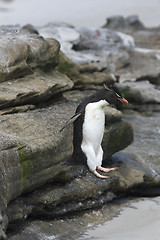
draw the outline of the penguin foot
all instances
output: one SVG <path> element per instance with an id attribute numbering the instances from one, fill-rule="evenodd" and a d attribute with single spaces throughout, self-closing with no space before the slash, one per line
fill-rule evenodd
<path id="1" fill-rule="evenodd" d="M 117 169 L 117 167 L 113 168 L 106 168 L 99 166 L 98 165 L 97 169 L 103 172 L 108 173 L 108 172 L 113 171 Z"/>
<path id="2" fill-rule="evenodd" d="M 106 176 L 99 174 L 96 170 L 93 172 L 95 176 L 99 178 L 104 179 L 108 178 L 108 176 Z"/>

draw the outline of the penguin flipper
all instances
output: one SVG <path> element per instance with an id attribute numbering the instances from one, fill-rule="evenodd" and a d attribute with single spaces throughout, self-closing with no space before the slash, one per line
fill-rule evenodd
<path id="1" fill-rule="evenodd" d="M 60 130 L 60 132 L 68 125 L 74 122 L 82 113 L 81 112 L 77 112 L 79 113 L 74 114 L 65 124 Z"/>

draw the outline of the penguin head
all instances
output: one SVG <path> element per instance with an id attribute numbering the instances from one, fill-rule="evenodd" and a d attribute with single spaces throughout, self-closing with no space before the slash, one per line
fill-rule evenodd
<path id="1" fill-rule="evenodd" d="M 107 87 L 104 83 L 104 87 L 106 91 L 105 96 L 105 100 L 110 104 L 119 105 L 119 103 L 121 103 L 127 106 L 128 105 L 128 101 L 123 97 L 119 89 L 114 85 Z"/>

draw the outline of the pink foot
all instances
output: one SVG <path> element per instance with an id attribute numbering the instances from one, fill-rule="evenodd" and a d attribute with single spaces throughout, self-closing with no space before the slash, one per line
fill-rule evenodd
<path id="1" fill-rule="evenodd" d="M 108 178 L 108 176 L 106 176 L 99 174 L 96 170 L 93 172 L 95 176 L 99 178 L 104 179 Z"/>
<path id="2" fill-rule="evenodd" d="M 106 168 L 99 166 L 98 165 L 97 169 L 103 172 L 108 173 L 108 172 L 113 171 L 117 169 L 117 167 L 113 168 Z"/>

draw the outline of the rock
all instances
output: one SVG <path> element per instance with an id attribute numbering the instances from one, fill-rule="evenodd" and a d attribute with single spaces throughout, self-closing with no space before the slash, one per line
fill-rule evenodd
<path id="1" fill-rule="evenodd" d="M 153 83 L 155 84 L 159 84 L 159 77 L 160 73 L 159 62 L 159 51 L 149 50 L 135 48 L 135 50 L 131 52 L 130 53 L 130 64 L 121 69 L 117 70 L 117 75 L 119 75 L 119 82 L 121 83 L 130 80 L 130 81 L 143 80 L 149 80 Z"/>
<path id="2" fill-rule="evenodd" d="M 159 50 L 160 46 L 160 39 L 159 41 L 160 33 L 160 29 L 148 29 L 139 31 L 133 33 L 132 35 L 135 41 L 136 46 L 140 48 L 151 49 Z"/>
<path id="3" fill-rule="evenodd" d="M 131 131 L 132 128 L 131 125 L 125 123 L 127 122 L 117 122 L 115 121 L 116 117 L 112 118 L 111 119 L 111 123 L 113 120 L 113 125 L 111 124 L 107 125 L 106 128 L 106 133 L 104 136 L 102 144 L 103 149 L 105 150 L 104 155 L 104 159 L 106 159 L 118 150 L 119 151 L 127 147 L 129 141 L 131 145 L 131 143 L 133 139 L 133 135 Z M 122 143 L 123 141 L 123 145 Z"/>
<path id="4" fill-rule="evenodd" d="M 84 89 L 82 90 L 89 89 L 101 89 L 104 83 L 109 84 L 114 84 L 115 80 L 114 74 L 110 74 L 105 72 L 95 72 L 91 73 L 84 73 L 78 76 L 76 80 L 77 80 L 74 86 L 75 89 Z"/>
<path id="5" fill-rule="evenodd" d="M 23 193 L 30 192 L 39 187 L 47 183 L 48 181 L 57 182 L 65 181 L 66 183 L 75 177 L 78 174 L 75 172 L 76 168 L 72 170 L 72 168 L 69 170 L 67 165 L 65 165 L 66 160 L 71 156 L 72 150 L 72 127 L 70 126 L 65 129 L 60 133 L 59 131 L 64 124 L 67 118 L 69 119 L 73 114 L 76 106 L 72 102 L 72 104 L 63 103 L 55 106 L 25 113 L 0 116 L 1 148 L 1 184 L 1 208 L 4 212 L 8 204 L 8 203 Z M 108 114 L 108 124 L 103 143 L 104 151 L 108 146 L 108 142 L 117 138 L 118 142 L 115 147 L 111 146 L 111 150 L 106 152 L 105 157 L 109 157 L 114 152 L 116 152 L 130 144 L 133 138 L 133 134 L 131 126 L 127 123 L 123 123 L 121 120 L 121 114 L 115 110 L 107 110 Z M 85 198 L 91 197 L 94 193 L 95 183 L 94 183 L 91 188 L 89 195 L 86 195 Z M 19 215 L 8 217 L 14 221 L 20 217 L 17 216 L 21 216 L 24 214 L 16 213 Z M 29 205 L 26 211 L 31 211 L 32 207 Z M 125 133 L 127 137 L 125 141 L 122 139 Z M 77 190 L 78 190 L 75 184 L 75 195 Z M 87 168 L 82 175 L 82 176 L 86 174 Z M 88 181 L 84 176 L 84 182 Z M 115 135 L 111 137 L 111 132 Z M 95 181 L 95 176 L 91 177 Z M 98 184 L 97 186 L 97 195 L 98 193 Z M 77 199 L 79 193 L 77 191 Z"/>
<path id="6" fill-rule="evenodd" d="M 137 15 L 132 15 L 125 18 L 122 16 L 115 16 L 107 18 L 106 23 L 103 27 L 109 29 L 116 31 L 118 31 L 129 34 L 134 38 L 135 44 L 138 48 L 155 49 L 159 50 L 159 46 L 160 42 L 159 41 L 160 29 L 159 27 L 151 28 L 145 27 L 144 25 L 139 19 Z"/>
<path id="7" fill-rule="evenodd" d="M 37 30 L 33 25 L 29 24 L 28 24 L 24 26 L 20 29 L 20 31 L 32 34 L 38 34 L 39 35 L 38 31 Z"/>
<path id="8" fill-rule="evenodd" d="M 121 86 L 120 84 L 118 85 L 121 90 L 122 91 L 124 96 L 127 98 L 129 102 L 136 104 L 142 105 L 143 104 L 159 104 L 160 102 L 160 91 L 152 84 L 148 81 L 140 81 L 136 82 L 124 82 Z"/>
<path id="9" fill-rule="evenodd" d="M 91 60 L 94 64 L 100 68 L 105 67 L 108 69 L 112 69 L 120 68 L 124 65 L 128 64 L 129 58 L 127 51 L 124 49 L 132 49 L 134 46 L 134 42 L 133 38 L 128 35 L 116 32 L 106 29 L 101 28 L 93 30 L 93 29 L 83 28 L 79 28 L 80 36 L 78 43 L 73 46 L 73 50 L 74 48 L 78 54 L 79 52 L 84 59 L 86 58 L 87 62 L 90 62 L 89 58 L 93 58 Z"/>
<path id="10" fill-rule="evenodd" d="M 102 88 L 104 82 L 107 84 L 113 84 L 116 80 L 115 76 L 111 73 L 106 70 L 100 71 L 99 70 L 97 67 L 92 64 L 88 63 L 89 64 L 79 64 L 70 59 L 61 52 L 60 51 L 59 63 L 55 70 L 57 70 L 62 73 L 67 75 L 74 83 L 74 89 L 84 89 L 82 90 L 89 89 L 96 89 Z"/>
<path id="11" fill-rule="evenodd" d="M 76 82 L 76 78 L 80 75 L 80 65 L 75 62 L 69 58 L 61 51 L 60 50 L 59 58 L 59 62 L 57 68 L 56 66 L 56 70 L 66 75 L 75 82 Z"/>
<path id="12" fill-rule="evenodd" d="M 35 109 L 35 105 L 25 105 L 23 106 L 18 106 L 5 109 L 1 110 L 0 111 L 0 115 L 5 115 L 9 114 L 26 112 L 29 110 L 34 110 Z"/>
<path id="13" fill-rule="evenodd" d="M 71 181 L 73 183 L 67 183 L 56 190 L 52 185 L 48 185 L 45 189 L 43 187 L 41 190 L 35 191 L 31 194 L 31 198 L 26 197 L 20 199 L 24 201 L 28 206 L 32 206 L 32 210 L 30 215 L 37 218 L 41 217 L 50 218 L 58 217 L 66 214 L 76 212 L 81 210 L 88 209 L 98 206 L 101 201 L 104 203 L 109 201 L 114 198 L 114 194 L 108 192 L 102 197 L 103 193 L 105 189 L 109 189 L 113 184 L 113 182 L 116 182 L 116 177 L 115 179 L 111 178 L 107 181 L 101 181 L 95 178 L 91 174 L 86 174 L 88 175 L 79 179 L 77 178 Z M 20 206 L 22 210 L 22 203 L 17 210 L 20 211 Z M 9 205 L 9 209 L 11 208 Z"/>
<path id="14" fill-rule="evenodd" d="M 80 36 L 79 32 L 72 26 L 65 23 L 50 23 L 42 27 L 39 27 L 37 28 L 40 35 L 46 38 L 54 38 L 58 40 L 60 42 L 61 46 L 61 50 L 66 53 L 66 49 L 67 50 L 71 49 L 73 44 L 77 42 Z"/>
<path id="15" fill-rule="evenodd" d="M 52 39 L 45 39 L 40 36 L 36 34 L 24 33 L 20 32 L 19 28 L 4 28 L 0 27 L 0 47 L 1 45 L 0 52 L 1 56 L 0 65 L 0 82 L 17 78 L 33 73 L 35 68 L 45 69 L 51 67 L 55 67 L 58 63 L 59 44 L 56 40 Z"/>
<path id="16" fill-rule="evenodd" d="M 92 49 L 93 50 L 98 50 L 98 51 L 103 49 L 103 51 L 108 50 L 106 51 L 110 50 L 110 52 L 112 48 L 126 47 L 130 48 L 134 47 L 134 41 L 132 37 L 129 37 L 129 35 L 123 34 L 122 35 L 117 32 L 107 29 L 105 29 L 101 28 L 93 30 L 95 29 L 84 28 L 84 27 L 79 29 L 80 35 L 80 36 L 79 40 L 77 44 L 73 46 L 73 50 L 74 49 L 79 51 Z"/>
<path id="17" fill-rule="evenodd" d="M 39 110 L 21 114 L 16 114 L 1 116 L 1 133 L 7 135 L 17 143 L 11 150 L 6 150 L 9 158 L 9 153 L 13 151 L 12 161 L 15 165 L 12 164 L 11 169 L 5 170 L 10 176 L 12 180 L 10 192 L 10 196 L 15 196 L 19 194 L 24 191 L 29 191 L 34 188 L 43 185 L 47 181 L 57 175 L 61 168 L 59 165 L 59 171 L 58 168 L 57 163 L 64 162 L 66 158 L 68 158 L 72 150 L 72 142 L 70 138 L 68 141 L 68 145 L 62 142 L 68 138 L 64 137 L 66 133 L 64 130 L 63 134 L 59 134 L 59 130 L 65 120 L 64 111 L 70 111 L 73 106 L 65 105 L 60 106 L 62 107 L 57 107 Z M 11 171 L 15 172 L 14 167 L 17 167 L 15 178 L 15 182 Z M 58 148 L 61 147 L 61 153 L 59 153 Z M 17 186 L 12 187 L 14 183 Z M 56 155 L 55 150 L 57 151 L 57 159 Z M 40 181 L 38 175 L 41 176 Z M 8 197 L 10 201 L 12 197 Z M 41 133 L 44 136 L 40 137 Z M 45 162 L 44 159 L 49 159 Z M 13 156 L 15 159 L 13 162 Z M 40 165 L 40 160 L 42 162 Z M 3 126 L 2 121 L 4 124 Z M 7 159 L 6 162 L 7 165 Z"/>
<path id="18" fill-rule="evenodd" d="M 118 31 L 125 32 L 131 32 L 140 30 L 144 30 L 145 28 L 142 22 L 140 21 L 138 16 L 136 15 L 132 15 L 125 18 L 122 16 L 115 16 L 107 18 L 106 23 L 103 27 Z"/>
<path id="19" fill-rule="evenodd" d="M 55 67 L 58 63 L 59 57 L 59 53 L 60 45 L 56 40 L 52 39 L 44 39 L 34 31 L 24 30 L 29 28 L 33 30 L 33 27 L 29 25 L 21 29 L 17 27 L 6 27 L 0 28 L 0 39 L 1 53 L 0 68 L 0 110 L 4 109 L 29 104 L 34 105 L 41 104 L 58 95 L 72 88 L 74 83 L 66 76 L 54 70 Z M 12 111 L 18 111 L 18 108 L 11 110 Z M 10 110 L 0 112 L 2 113 L 9 112 Z"/>
<path id="20" fill-rule="evenodd" d="M 5 240 L 7 238 L 3 230 L 0 229 L 0 238 L 1 240 Z"/>
<path id="21" fill-rule="evenodd" d="M 1 215 L 1 210 L 0 211 L 0 238 L 1 240 L 5 240 L 6 239 L 6 235 L 4 231 L 6 230 L 5 227 L 5 226 L 2 214 Z M 1 206 L 0 204 L 0 210 L 1 208 Z"/>
<path id="22" fill-rule="evenodd" d="M 112 79 L 111 75 L 113 74 L 119 77 L 119 81 L 122 82 L 128 80 L 148 80 L 155 84 L 159 84 L 159 74 L 160 76 L 159 65 L 160 54 L 159 47 L 159 29 L 150 29 L 145 27 L 139 20 L 137 16 L 130 16 L 126 18 L 119 16 L 110 19 L 108 23 L 112 29 L 106 28 L 90 29 L 92 28 L 75 28 L 71 26 L 63 24 L 51 24 L 37 29 L 44 37 L 48 33 L 50 37 L 54 37 L 59 40 L 62 46 L 62 51 L 70 58 L 83 66 L 84 65 L 92 65 L 103 73 L 98 75 L 100 76 L 95 78 L 97 74 L 83 72 L 83 74 L 79 74 L 80 69 L 79 66 L 72 68 L 73 62 L 68 64 L 70 66 L 67 70 L 63 65 L 67 66 L 66 59 L 64 62 L 64 56 L 60 57 L 60 66 L 62 63 L 62 69 L 70 74 L 71 78 L 75 83 L 76 88 L 88 89 L 90 85 L 94 89 L 92 78 L 94 82 L 101 78 L 100 82 L 103 82 L 104 74 L 107 74 L 106 78 Z M 69 39 L 69 32 L 72 31 L 71 37 Z M 85 88 L 83 82 L 87 82 L 86 87 Z M 61 34 L 63 29 L 65 35 Z M 72 69 L 71 74 L 68 72 Z"/>
<path id="23" fill-rule="evenodd" d="M 63 93 L 63 97 L 68 101 L 78 102 L 76 103 L 78 104 L 82 101 L 87 97 L 97 92 L 95 91 L 97 90 L 82 90 L 84 91 L 76 90 L 71 90 L 73 91 L 68 91 Z"/>
<path id="24" fill-rule="evenodd" d="M 138 31 L 136 30 L 141 30 L 145 29 L 145 28 L 144 24 L 140 21 L 138 15 L 131 15 L 126 18 L 126 23 L 128 26 L 128 28 L 132 29 Z"/>
<path id="25" fill-rule="evenodd" d="M 46 101 L 63 92 L 72 88 L 73 87 L 73 83 L 67 76 L 55 71 L 53 71 L 48 73 L 40 72 L 34 72 L 34 74 L 26 76 L 26 77 L 10 81 L 5 81 L 7 82 L 0 83 L 0 109 L 8 108 L 16 106 L 18 106 L 26 104 L 33 104 L 35 105 L 46 102 Z"/>
<path id="26" fill-rule="evenodd" d="M 126 149 L 122 151 L 122 155 L 124 153 L 123 152 L 128 155 L 128 154 L 132 154 L 137 161 L 141 166 L 143 168 L 145 168 L 148 173 L 143 176 L 144 180 L 143 184 L 140 184 L 138 189 L 136 191 L 138 196 L 152 196 L 156 195 L 156 196 L 160 194 L 159 185 L 160 187 L 160 170 L 159 161 L 160 157 L 159 146 L 159 138 L 160 130 L 159 125 L 160 117 L 160 113 L 156 113 L 148 114 L 148 112 L 142 114 L 136 113 L 138 112 L 134 112 L 130 115 L 126 115 L 126 120 L 133 124 L 132 125 L 134 130 L 134 141 L 132 145 L 131 145 Z M 135 188 L 130 191 L 134 193 Z"/>
<path id="27" fill-rule="evenodd" d="M 130 60 L 128 61 L 128 65 L 125 65 L 120 68 L 116 68 L 116 74 L 120 76 L 119 82 L 122 82 L 128 80 L 148 80 L 155 84 L 159 85 L 159 77 L 160 73 L 159 64 L 160 54 L 159 47 L 160 45 L 159 40 L 160 28 L 148 28 L 143 25 L 140 21 L 137 16 L 130 16 L 126 18 L 119 16 L 113 16 L 115 17 L 108 18 L 105 26 L 104 27 L 111 30 L 118 31 L 129 34 L 133 37 L 135 43 L 135 47 L 129 52 L 129 56 Z"/>
<path id="28" fill-rule="evenodd" d="M 108 29 L 100 28 L 96 29 L 86 28 L 74 28 L 70 26 L 62 24 L 62 26 L 55 24 L 50 24 L 49 26 L 45 26 L 38 29 L 40 34 L 45 37 L 52 37 L 56 39 L 60 42 L 63 53 L 76 62 L 82 64 L 92 63 L 100 69 L 108 68 L 107 70 L 117 67 L 113 66 L 117 64 L 118 68 L 125 65 L 129 63 L 129 56 L 126 50 L 122 48 L 128 49 L 132 49 L 134 46 L 134 41 L 132 37 L 126 34 L 119 33 Z M 63 29 L 63 35 L 61 33 Z"/>

